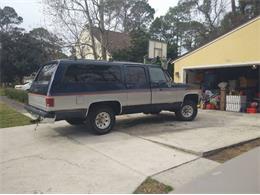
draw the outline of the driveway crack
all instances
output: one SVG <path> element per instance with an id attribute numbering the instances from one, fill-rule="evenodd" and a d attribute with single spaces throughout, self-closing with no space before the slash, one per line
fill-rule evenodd
<path id="1" fill-rule="evenodd" d="M 0 164 L 3 164 L 15 161 L 23 160 L 24 159 L 37 158 L 41 160 L 45 160 L 60 161 L 65 162 L 65 163 L 75 167 L 85 169 L 85 168 L 80 165 L 76 163 L 74 163 L 65 159 L 57 158 L 51 158 L 45 157 L 38 155 L 29 155 L 31 156 L 26 156 L 18 158 L 16 158 L 5 161 L 0 162 Z"/>

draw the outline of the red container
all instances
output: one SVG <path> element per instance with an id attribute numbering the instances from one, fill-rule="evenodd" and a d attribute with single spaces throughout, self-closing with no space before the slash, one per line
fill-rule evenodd
<path id="1" fill-rule="evenodd" d="M 249 108 L 251 107 L 247 108 L 247 113 L 251 113 L 252 114 L 257 113 L 257 109 L 255 108 Z"/>
<path id="2" fill-rule="evenodd" d="M 207 107 L 205 108 L 210 110 L 211 108 L 211 104 L 207 104 L 206 106 Z"/>
<path id="3" fill-rule="evenodd" d="M 211 104 L 207 104 L 206 107 L 206 109 L 213 110 L 215 109 L 215 105 Z"/>

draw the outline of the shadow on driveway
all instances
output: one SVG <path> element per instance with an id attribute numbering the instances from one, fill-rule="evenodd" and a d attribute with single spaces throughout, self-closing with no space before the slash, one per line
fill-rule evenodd
<path id="1" fill-rule="evenodd" d="M 123 132 L 134 136 L 151 135 L 155 136 L 156 134 L 160 135 L 164 133 L 168 133 L 180 131 L 185 131 L 192 130 L 200 128 L 217 127 L 223 127 L 225 118 L 221 119 L 222 118 L 215 119 L 210 116 L 204 115 L 206 114 L 201 115 L 199 114 L 197 118 L 193 121 L 184 122 L 186 121 L 180 121 L 175 117 L 174 113 L 166 112 L 162 112 L 161 114 L 157 115 L 134 114 L 130 115 L 123 115 L 117 116 L 116 124 L 112 132 Z M 53 129 L 62 136 L 96 136 L 91 131 L 89 125 L 72 126 L 66 122 L 67 126 L 57 126 Z M 233 119 L 229 119 L 230 121 Z"/>

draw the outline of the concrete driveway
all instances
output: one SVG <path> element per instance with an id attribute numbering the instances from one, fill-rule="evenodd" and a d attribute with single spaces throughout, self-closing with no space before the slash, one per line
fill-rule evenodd
<path id="1" fill-rule="evenodd" d="M 65 122 L 60 122 L 50 125 L 43 124 L 38 127 L 37 131 L 34 131 L 34 125 L 12 128 L 0 129 L 0 146 L 1 150 L 0 173 L 1 176 L 0 187 L 0 193 L 132 193 L 137 187 L 146 177 L 180 165 L 198 158 L 197 156 L 173 149 L 123 133 L 117 132 L 102 136 L 95 136 L 83 131 L 77 127 L 72 127 Z"/>
<path id="2" fill-rule="evenodd" d="M 200 110 L 197 118 L 191 122 L 180 122 L 175 120 L 171 113 L 165 112 L 157 117 L 158 116 L 146 116 L 141 114 L 129 116 L 120 116 L 122 118 L 117 127 L 119 130 L 134 136 L 138 137 L 168 146 L 174 148 L 201 156 L 203 156 L 216 150 L 227 147 L 258 138 L 260 137 L 260 114 L 253 114 L 253 115 L 241 113 L 226 112 L 218 111 Z"/>
<path id="3" fill-rule="evenodd" d="M 183 181 L 189 181 L 195 178 L 194 174 L 190 177 L 179 180 L 173 177 L 184 176 L 185 170 L 201 175 L 203 171 L 208 171 L 219 164 L 204 159 L 199 156 L 213 150 L 260 137 L 260 126 L 259 115 L 248 115 L 218 112 L 208 112 L 202 111 L 194 122 L 177 122 L 172 114 L 164 113 L 158 116 L 144 115 L 133 115 L 119 116 L 115 130 L 110 134 L 102 136 L 95 136 L 82 129 L 82 127 L 73 127 L 65 122 L 58 122 L 54 124 L 41 124 L 35 132 L 35 125 L 11 128 L 0 129 L 0 193 L 132 193 L 136 188 L 148 175 L 172 185 L 184 185 Z"/>

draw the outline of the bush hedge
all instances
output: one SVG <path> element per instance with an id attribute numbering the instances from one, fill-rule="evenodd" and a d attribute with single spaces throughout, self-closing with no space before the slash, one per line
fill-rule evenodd
<path id="1" fill-rule="evenodd" d="M 28 103 L 28 95 L 27 91 L 19 90 L 12 88 L 5 88 L 4 91 L 4 93 L 8 98 L 13 99 L 22 103 Z"/>

